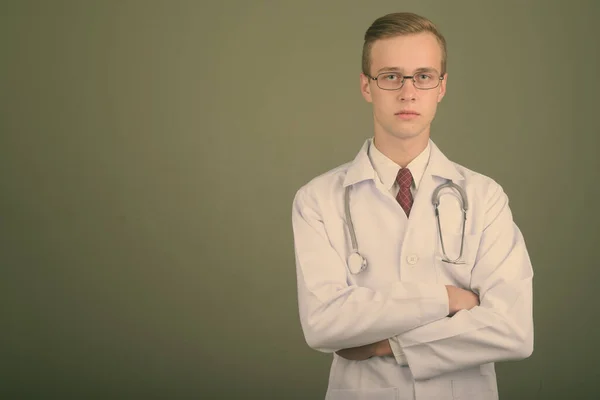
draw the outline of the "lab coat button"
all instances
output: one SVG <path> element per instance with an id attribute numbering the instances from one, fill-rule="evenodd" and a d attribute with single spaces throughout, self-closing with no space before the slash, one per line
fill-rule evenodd
<path id="1" fill-rule="evenodd" d="M 407 258 L 407 262 L 411 265 L 415 265 L 418 261 L 419 259 L 417 255 L 413 254 L 414 255 L 409 255 Z"/>

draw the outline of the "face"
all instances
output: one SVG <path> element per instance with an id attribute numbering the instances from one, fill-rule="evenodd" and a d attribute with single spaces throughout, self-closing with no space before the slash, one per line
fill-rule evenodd
<path id="1" fill-rule="evenodd" d="M 366 101 L 372 103 L 375 126 L 375 136 L 384 139 L 409 139 L 418 137 L 429 138 L 431 125 L 437 109 L 437 105 L 445 95 L 446 89 L 447 73 L 437 88 L 425 90 L 416 89 L 411 79 L 405 79 L 404 84 L 399 90 L 384 90 L 378 87 L 377 82 L 361 74 L 361 92 Z M 399 72 L 406 76 L 412 75 L 425 69 L 434 70 L 439 76 L 441 72 L 442 58 L 442 50 L 435 36 L 427 31 L 422 33 L 377 40 L 372 45 L 370 75 L 375 78 L 380 72 Z"/>

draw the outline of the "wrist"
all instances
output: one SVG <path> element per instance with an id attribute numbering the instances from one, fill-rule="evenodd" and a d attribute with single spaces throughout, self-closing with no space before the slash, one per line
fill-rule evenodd
<path id="1" fill-rule="evenodd" d="M 448 314 L 449 316 L 453 315 L 456 311 L 455 297 L 454 296 L 453 287 L 449 285 L 446 285 L 446 288 L 448 296 L 448 309 L 449 313 Z"/>
<path id="2" fill-rule="evenodd" d="M 381 341 L 374 344 L 374 348 L 373 350 L 374 356 L 381 357 L 388 356 L 393 354 L 389 341 L 389 340 L 386 339 Z"/>

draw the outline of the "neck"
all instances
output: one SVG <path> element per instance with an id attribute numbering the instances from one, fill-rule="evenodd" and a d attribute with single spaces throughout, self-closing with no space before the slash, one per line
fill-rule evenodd
<path id="1" fill-rule="evenodd" d="M 400 166 L 404 168 L 422 152 L 427 147 L 429 136 L 427 135 L 420 135 L 410 138 L 399 138 L 388 135 L 375 135 L 373 143 L 380 152 Z"/>

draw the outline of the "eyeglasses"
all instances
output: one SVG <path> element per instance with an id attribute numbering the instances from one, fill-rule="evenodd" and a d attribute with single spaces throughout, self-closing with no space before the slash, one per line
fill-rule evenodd
<path id="1" fill-rule="evenodd" d="M 415 88 L 422 90 L 428 90 L 436 88 L 444 78 L 436 72 L 418 72 L 411 76 L 405 76 L 396 72 L 385 72 L 378 74 L 376 78 L 367 75 L 369 78 L 377 82 L 378 87 L 384 90 L 398 90 L 402 88 L 406 79 L 412 79 Z"/>

